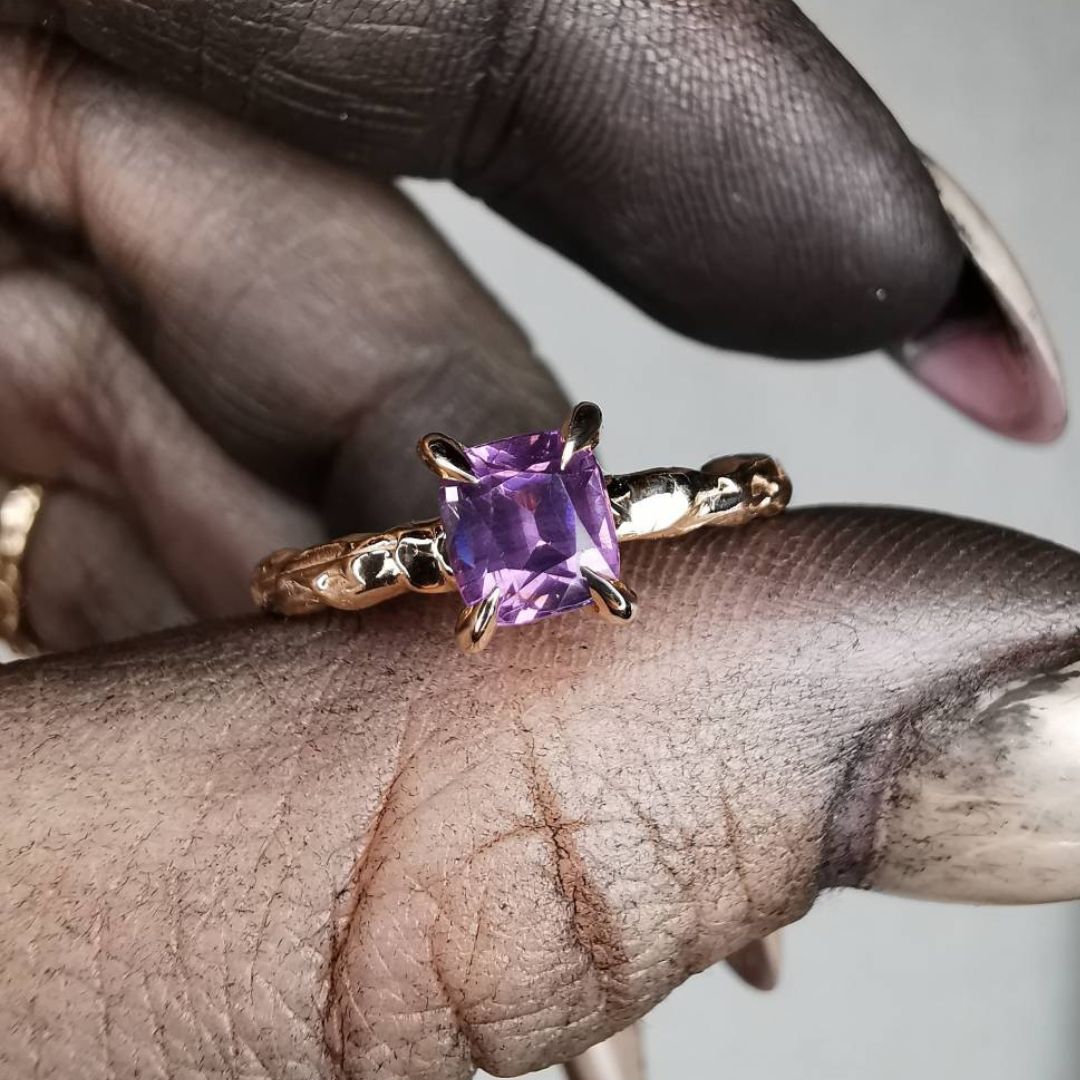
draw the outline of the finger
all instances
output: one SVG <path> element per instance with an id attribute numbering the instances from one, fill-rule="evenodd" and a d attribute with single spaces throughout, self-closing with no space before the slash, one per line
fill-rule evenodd
<path id="1" fill-rule="evenodd" d="M 234 456 L 265 478 L 325 505 L 331 530 L 375 528 L 428 513 L 429 484 L 415 464 L 415 439 L 426 430 L 450 427 L 466 440 L 495 431 L 529 430 L 563 412 L 562 395 L 519 331 L 409 204 L 388 186 L 349 176 L 166 99 L 153 98 L 39 43 L 0 37 L 0 181 L 24 208 L 85 234 L 104 273 L 137 309 L 125 329 L 193 418 Z"/>
<path id="2" fill-rule="evenodd" d="M 987 696 L 970 710 L 964 732 L 943 733 L 928 743 L 886 793 L 880 813 L 881 842 L 877 853 L 866 868 L 865 881 L 871 887 L 891 892 L 945 900 L 1005 903 L 1030 903 L 1074 899 L 1080 892 L 1080 857 L 1076 856 L 1080 831 L 1080 806 L 1076 797 L 1080 775 L 1080 663 L 1055 672 L 1030 674 Z M 1002 763 L 988 774 L 988 764 Z"/>
<path id="3" fill-rule="evenodd" d="M 101 306 L 50 273 L 26 267 L 0 276 L 0 368 L 5 392 L 0 395 L 0 462 L 5 473 L 35 477 L 49 486 L 80 488 L 138 526 L 147 546 L 178 587 L 185 605 L 202 614 L 227 614 L 248 610 L 247 579 L 268 535 L 313 541 L 322 532 L 316 514 L 259 480 L 227 457 L 190 419 L 152 375 Z M 28 550 L 25 579 L 39 631 L 63 622 L 65 614 L 94 600 L 63 591 L 76 589 L 79 558 L 90 560 L 82 569 L 99 573 L 112 566 L 117 576 L 107 592 L 116 596 L 130 579 L 121 554 L 134 554 L 131 543 L 114 552 L 83 551 L 74 561 L 58 560 L 60 535 Z M 82 538 L 88 545 L 120 537 L 99 519 Z M 132 611 L 101 614 L 104 620 L 126 618 Z M 41 525 L 48 532 L 55 528 L 45 511 Z M 73 547 L 81 537 L 77 533 L 66 540 Z M 170 603 L 160 610 L 164 616 L 175 610 Z"/>
<path id="4" fill-rule="evenodd" d="M 633 1022 L 686 977 L 804 914 L 820 891 L 839 884 L 895 886 L 880 874 L 906 864 L 905 887 L 934 893 L 945 875 L 970 898 L 999 899 L 1001 873 L 988 874 L 987 851 L 1013 872 L 1036 851 L 1040 870 L 1010 896 L 1080 895 L 1080 823 L 1063 793 L 1078 769 L 1072 727 L 1043 723 L 1031 706 L 1056 694 L 1080 659 L 1080 555 L 1006 530 L 913 512 L 825 509 L 793 513 L 761 527 L 628 547 L 623 569 L 643 604 L 636 626 L 620 634 L 598 622 L 569 618 L 497 636 L 489 651 L 465 664 L 450 648 L 452 606 L 419 598 L 340 620 L 246 622 L 174 633 L 122 649 L 33 663 L 0 674 L 0 875 L 0 1009 L 14 1035 L 3 1045 L 15 1074 L 59 1075 L 69 1062 L 107 1054 L 112 1073 L 241 1071 L 251 1059 L 266 1073 L 458 1080 L 477 1066 L 506 1076 L 568 1059 Z M 949 833 L 921 846 L 903 808 L 963 786 L 970 797 L 946 807 Z M 1062 777 L 1048 800 L 1025 784 L 1048 775 L 1036 762 L 1054 762 Z M 987 711 L 989 702 L 1023 683 L 1026 706 Z M 995 849 L 995 830 L 1015 813 L 1021 824 Z M 120 770 L 114 766 L 121 733 L 133 740 Z M 101 1034 L 101 1001 L 119 1021 Z"/>
<path id="5" fill-rule="evenodd" d="M 134 282 L 152 303 L 143 345 L 192 412 L 248 463 L 281 482 L 302 483 L 335 463 L 328 502 L 336 530 L 346 531 L 424 512 L 411 474 L 384 462 L 405 462 L 415 430 L 444 427 L 452 417 L 465 438 L 490 432 L 495 419 L 524 430 L 558 410 L 558 393 L 521 336 L 401 200 L 377 185 L 335 183 L 311 166 L 159 101 L 149 102 L 91 74 L 73 81 L 68 58 L 46 64 L 41 48 L 10 44 L 7 175 L 24 200 L 69 220 L 79 209 L 99 251 L 123 284 Z M 1044 442 L 1060 432 L 1067 411 L 1053 348 L 1020 272 L 988 225 L 939 168 L 934 171 L 970 256 L 956 294 L 936 319 L 895 348 L 907 368 L 931 389 L 998 432 Z M 313 355 L 319 375 L 295 361 Z M 42 138 L 40 117 L 54 117 Z M 221 294 L 241 299 L 222 308 Z"/>
<path id="6" fill-rule="evenodd" d="M 498 7 L 488 0 L 450 7 L 422 0 L 406 5 L 334 2 L 313 8 L 260 0 L 199 0 L 183 5 L 92 0 L 0 0 L 0 15 L 27 25 L 51 16 L 70 38 L 117 65 L 203 98 L 305 145 L 385 172 L 451 177 L 527 230 L 574 258 L 660 319 L 709 342 L 754 351 L 807 357 L 857 352 L 901 339 L 931 323 L 955 287 L 962 253 L 926 171 L 896 122 L 864 83 L 789 0 L 635 6 L 607 3 L 546 6 L 519 1 Z"/>
<path id="7" fill-rule="evenodd" d="M 148 633 L 191 622 L 195 618 L 145 542 L 115 507 L 86 493 L 71 489 L 50 491 L 34 528 L 25 560 L 27 586 L 24 591 L 26 623 L 34 639 L 50 650 L 71 650 Z"/>

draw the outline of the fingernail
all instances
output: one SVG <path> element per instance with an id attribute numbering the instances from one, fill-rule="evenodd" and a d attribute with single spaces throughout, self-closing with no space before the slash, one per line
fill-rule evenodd
<path id="1" fill-rule="evenodd" d="M 967 250 L 968 260 L 953 298 L 934 325 L 890 351 L 896 360 L 925 386 L 971 418 L 994 431 L 1019 440 L 1040 443 L 1054 441 L 1063 431 L 1068 414 L 1061 373 L 1053 343 L 1029 286 L 997 231 L 967 193 L 939 165 L 925 160 L 945 208 Z"/>
<path id="2" fill-rule="evenodd" d="M 1080 662 L 1055 672 L 1032 674 L 953 716 L 950 737 L 936 733 L 934 746 L 911 760 L 895 777 L 876 829 L 876 842 L 870 870 L 861 884 L 882 891 L 928 899 L 982 903 L 1032 903 L 1080 899 L 1080 666 Z"/>
<path id="3" fill-rule="evenodd" d="M 565 1065 L 565 1071 L 569 1080 L 646 1080 L 640 1025 L 634 1025 L 594 1046 Z"/>
<path id="4" fill-rule="evenodd" d="M 726 958 L 726 962 L 744 982 L 758 990 L 767 991 L 774 989 L 778 983 L 780 971 L 780 934 L 776 932 L 768 937 L 751 942 Z"/>

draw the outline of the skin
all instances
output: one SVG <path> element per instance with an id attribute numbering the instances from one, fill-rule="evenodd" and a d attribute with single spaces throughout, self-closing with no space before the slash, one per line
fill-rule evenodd
<path id="1" fill-rule="evenodd" d="M 1023 740 L 980 740 L 985 695 L 1077 661 L 1078 556 L 1013 533 L 916 514 L 820 509 L 747 531 L 629 549 L 626 574 L 644 597 L 641 625 L 622 635 L 580 617 L 497 638 L 491 652 L 466 665 L 447 646 L 453 606 L 438 600 L 405 602 L 352 619 L 210 623 L 4 669 L 0 686 L 0 1076 L 466 1076 L 474 1065 L 509 1073 L 567 1058 L 640 1016 L 684 977 L 803 914 L 823 887 L 909 882 L 920 840 L 907 815 L 938 756 L 992 778 Z M 246 610 L 249 567 L 268 550 L 431 513 L 431 480 L 411 457 L 416 433 L 445 427 L 466 441 L 553 424 L 566 402 L 528 340 L 385 177 L 395 172 L 450 176 L 672 325 L 711 342 L 801 357 L 860 350 L 919 334 L 946 307 L 960 272 L 960 248 L 913 149 L 862 81 L 788 3 L 543 8 L 356 4 L 319 5 L 327 30 L 296 4 L 0 1 L 0 22 L 62 34 L 0 34 L 0 473 L 45 480 L 50 494 L 26 556 L 28 622 L 50 649 L 76 649 Z M 964 864 L 970 895 L 979 896 L 979 865 Z"/>
<path id="2" fill-rule="evenodd" d="M 0 188 L 8 197 L 5 268 L 0 275 L 0 459 L 5 473 L 43 478 L 55 490 L 29 555 L 29 619 L 47 645 L 68 648 L 174 624 L 181 613 L 217 615 L 246 611 L 249 568 L 269 550 L 430 514 L 430 484 L 411 452 L 418 431 L 448 429 L 468 443 L 501 432 L 549 426 L 567 404 L 523 335 L 409 204 L 380 181 L 347 173 L 109 74 L 58 40 L 0 35 Z M 843 324 L 828 313 L 835 283 L 819 267 L 849 265 L 831 254 L 836 241 L 819 231 L 796 232 L 808 246 L 802 287 L 815 305 L 803 328 L 806 342 Z M 926 283 L 919 247 L 904 232 L 868 231 L 854 195 L 840 220 L 826 218 L 855 245 L 879 239 L 874 265 L 889 266 L 901 248 L 912 276 Z M 891 217 L 916 216 L 933 233 L 941 207 L 925 208 L 921 182 L 901 190 L 885 187 L 876 196 Z M 919 160 L 907 146 L 902 169 L 887 125 L 867 128 L 864 152 L 880 170 L 899 175 Z M 132 612 L 129 581 L 132 565 L 156 603 Z M 789 181 L 817 191 L 808 158 Z M 855 157 L 847 182 L 856 187 L 866 179 L 866 163 Z M 788 310 L 772 293 L 754 310 Z M 928 316 L 921 307 L 905 316 L 911 332 Z M 876 331 L 879 345 L 898 330 L 887 320 Z M 73 551 L 66 539 L 74 532 L 90 540 Z"/>
<path id="3" fill-rule="evenodd" d="M 889 112 L 811 23 L 787 0 L 643 4 L 499 2 L 339 0 L 314 8 L 285 0 L 192 0 L 181 7 L 159 0 L 1 0 L 0 17 L 35 25 L 47 21 L 94 54 L 306 146 L 382 173 L 450 177 L 545 242 L 566 253 L 660 319 L 715 344 L 784 355 L 821 356 L 871 349 L 930 323 L 955 286 L 962 253 L 917 156 Z"/>
<path id="4" fill-rule="evenodd" d="M 876 828 L 888 791 L 925 765 L 925 752 L 970 732 L 978 698 L 1027 674 L 1080 660 L 1080 555 L 1000 529 L 903 511 L 800 511 L 761 526 L 628 549 L 627 572 L 643 595 L 641 625 L 620 635 L 594 620 L 566 619 L 535 635 L 503 633 L 480 659 L 463 664 L 445 649 L 453 606 L 438 600 L 403 601 L 353 619 L 230 623 L 162 635 L 147 642 L 20 666 L 0 676 L 3 901 L 0 910 L 4 1075 L 142 1075 L 393 1076 L 451 1080 L 480 1067 L 511 1075 L 567 1058 L 640 1016 L 688 975 L 803 914 L 823 888 L 865 883 L 882 857 Z M 1007 770 L 1010 750 L 986 738 L 984 767 Z M 68 715 L 79 701 L 80 735 L 73 738 Z"/>

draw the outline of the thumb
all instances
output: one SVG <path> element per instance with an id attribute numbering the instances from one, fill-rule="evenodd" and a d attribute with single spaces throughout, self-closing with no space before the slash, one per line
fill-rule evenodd
<path id="1" fill-rule="evenodd" d="M 684 979 L 804 914 L 824 888 L 867 885 L 921 895 L 1021 901 L 1080 896 L 1080 812 L 1066 794 L 1080 767 L 1075 665 L 1080 661 L 1080 555 L 1003 529 L 905 511 L 824 509 L 792 513 L 760 527 L 629 547 L 624 565 L 643 602 L 639 623 L 624 632 L 578 619 L 500 635 L 485 654 L 465 663 L 448 644 L 451 607 L 436 600 L 405 601 L 350 619 L 226 624 L 188 629 L 110 649 L 23 664 L 0 674 L 0 1001 L 2 1066 L 12 1075 L 64 1076 L 97 1060 L 121 1078 L 159 1070 L 201 1076 L 251 1069 L 269 1076 L 460 1080 L 477 1068 L 509 1076 L 570 1059 L 640 1017 Z"/>

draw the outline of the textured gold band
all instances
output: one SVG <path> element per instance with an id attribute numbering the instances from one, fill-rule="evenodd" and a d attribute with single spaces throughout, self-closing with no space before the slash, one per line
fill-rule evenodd
<path id="1" fill-rule="evenodd" d="M 262 609 L 286 615 L 308 614 L 326 607 L 358 611 L 405 593 L 444 593 L 454 591 L 453 573 L 447 560 L 443 524 L 436 518 L 379 532 L 350 536 L 303 551 L 287 550 L 275 552 L 258 566 L 251 589 L 256 603 Z M 698 470 L 671 468 L 607 477 L 607 488 L 619 541 L 673 538 L 706 526 L 737 526 L 782 512 L 791 497 L 791 482 L 777 461 L 765 455 L 739 455 L 715 459 Z"/>
<path id="2" fill-rule="evenodd" d="M 23 560 L 27 545 L 42 504 L 43 492 L 38 485 L 25 484 L 12 487 L 0 500 L 0 640 L 8 644 L 16 651 L 25 654 L 35 650 L 24 620 L 23 603 L 24 596 Z"/>

